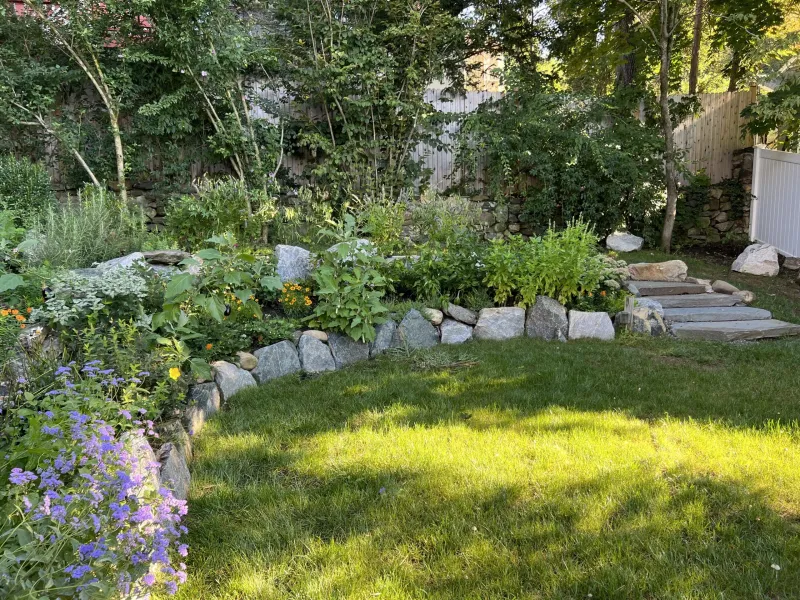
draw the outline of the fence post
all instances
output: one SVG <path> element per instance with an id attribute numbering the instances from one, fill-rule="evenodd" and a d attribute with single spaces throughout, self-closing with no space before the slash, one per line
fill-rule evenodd
<path id="1" fill-rule="evenodd" d="M 762 158 L 763 146 L 755 146 L 753 160 L 753 177 L 751 193 L 750 228 L 749 236 L 751 241 L 756 241 L 757 223 L 759 216 L 760 203 L 759 198 L 761 192 Z"/>

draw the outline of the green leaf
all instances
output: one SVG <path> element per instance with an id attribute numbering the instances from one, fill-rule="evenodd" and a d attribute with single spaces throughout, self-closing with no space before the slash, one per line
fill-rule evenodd
<path id="1" fill-rule="evenodd" d="M 167 285 L 165 292 L 165 297 L 169 299 L 174 298 L 192 288 L 194 281 L 194 275 L 188 274 L 181 274 L 172 278 Z"/>
<path id="2" fill-rule="evenodd" d="M 212 374 L 211 369 L 209 365 L 205 360 L 198 358 L 192 358 L 189 362 L 191 372 L 196 376 L 208 380 L 212 379 Z"/>
<path id="3" fill-rule="evenodd" d="M 0 293 L 13 290 L 20 287 L 25 284 L 24 278 L 19 275 L 15 274 L 6 274 L 1 276 L 0 277 Z"/>
<path id="4" fill-rule="evenodd" d="M 223 258 L 223 254 L 219 251 L 213 248 L 209 248 L 198 251 L 196 255 L 200 258 L 204 260 L 218 260 Z"/>
<path id="5" fill-rule="evenodd" d="M 260 282 L 262 288 L 267 291 L 280 291 L 283 286 L 281 279 L 277 276 L 266 276 L 261 279 Z"/>

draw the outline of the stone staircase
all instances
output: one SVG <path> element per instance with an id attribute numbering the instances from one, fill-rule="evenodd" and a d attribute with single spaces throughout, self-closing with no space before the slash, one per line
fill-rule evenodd
<path id="1" fill-rule="evenodd" d="M 755 340 L 800 335 L 800 326 L 773 319 L 770 312 L 763 309 L 748 307 L 738 297 L 726 294 L 708 293 L 705 285 L 684 282 L 642 281 L 628 281 L 626 287 L 634 296 L 653 300 L 661 304 L 664 310 L 663 318 L 672 334 L 680 339 L 696 340 L 725 341 Z"/>

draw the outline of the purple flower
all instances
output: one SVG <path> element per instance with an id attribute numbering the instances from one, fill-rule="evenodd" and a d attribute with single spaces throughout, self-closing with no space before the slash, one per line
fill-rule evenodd
<path id="1" fill-rule="evenodd" d="M 24 471 L 19 468 L 13 468 L 9 477 L 9 480 L 12 484 L 20 486 L 24 485 L 37 479 L 37 475 L 29 471 Z"/>
<path id="2" fill-rule="evenodd" d="M 57 437 L 62 437 L 62 432 L 59 426 L 53 426 L 43 425 L 41 429 L 42 433 L 46 435 Z"/>
<path id="3" fill-rule="evenodd" d="M 142 576 L 142 581 L 145 585 L 149 587 L 155 584 L 155 575 L 152 573 L 147 573 L 143 578 Z"/>
<path id="4" fill-rule="evenodd" d="M 60 366 L 55 372 L 55 376 L 60 376 L 71 372 L 72 370 L 70 367 L 66 366 Z"/>

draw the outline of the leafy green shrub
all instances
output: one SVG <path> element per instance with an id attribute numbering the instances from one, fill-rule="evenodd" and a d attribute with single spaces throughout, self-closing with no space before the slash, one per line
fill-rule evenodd
<path id="1" fill-rule="evenodd" d="M 385 255 L 397 253 L 407 246 L 407 242 L 403 237 L 403 229 L 405 218 L 406 204 L 399 201 L 382 196 L 377 198 L 366 197 L 355 203 L 352 208 L 356 216 L 359 228 L 363 231 L 380 252 Z"/>
<path id="2" fill-rule="evenodd" d="M 284 282 L 282 290 L 278 302 L 285 315 L 292 319 L 300 319 L 310 315 L 313 310 L 313 301 L 311 297 L 313 293 L 309 282 Z"/>
<path id="3" fill-rule="evenodd" d="M 48 264 L 54 267 L 79 268 L 116 258 L 142 249 L 149 235 L 142 212 L 124 204 L 113 194 L 101 188 L 88 186 L 78 195 L 77 202 L 71 202 L 49 209 L 33 222 L 33 233 L 26 242 L 25 253 L 30 263 L 37 265 Z"/>
<path id="4" fill-rule="evenodd" d="M 230 232 L 238 239 L 251 241 L 259 238 L 262 234 L 262 226 L 269 224 L 274 218 L 277 212 L 275 201 L 262 190 L 249 190 L 245 183 L 239 180 L 229 178 L 217 180 L 203 179 L 197 185 L 197 194 L 182 196 L 171 201 L 167 209 L 166 225 L 170 233 L 175 236 L 183 247 L 190 249 L 201 247 L 208 238 Z"/>
<path id="5" fill-rule="evenodd" d="M 495 301 L 499 304 L 512 303 L 528 307 L 534 303 L 537 295 L 549 296 L 566 305 L 584 293 L 592 293 L 609 275 L 611 269 L 605 257 L 597 252 L 598 237 L 589 225 L 581 221 L 576 221 L 560 232 L 550 228 L 545 235 L 525 240 L 519 236 L 506 240 L 494 240 L 484 258 L 485 266 L 484 283 L 493 290 Z"/>
<path id="6" fill-rule="evenodd" d="M 209 361 L 220 360 L 233 360 L 238 351 L 248 351 L 273 344 L 283 340 L 291 340 L 297 327 L 297 322 L 265 314 L 262 318 L 238 319 L 233 314 L 233 318 L 229 318 L 220 323 L 212 319 L 199 320 L 197 328 L 203 335 L 189 339 L 187 343 L 193 354 L 204 358 Z"/>
<path id="7" fill-rule="evenodd" d="M 431 240 L 420 245 L 416 250 L 419 257 L 405 261 L 396 261 L 387 268 L 387 275 L 393 283 L 394 291 L 402 296 L 434 301 L 444 298 L 454 301 L 482 287 L 482 256 L 484 252 L 484 246 L 474 233 L 466 233 L 445 243 Z"/>
<path id="8" fill-rule="evenodd" d="M 448 243 L 466 234 L 474 232 L 480 213 L 474 204 L 458 196 L 442 196 L 437 192 L 429 190 L 422 194 L 418 201 L 411 205 L 411 214 L 413 234 L 416 239 L 440 243 Z"/>
<path id="9" fill-rule="evenodd" d="M 489 195 L 498 202 L 504 202 L 510 193 L 525 198 L 523 217 L 538 229 L 551 222 L 561 225 L 579 217 L 594 224 L 604 236 L 624 223 L 630 231 L 640 233 L 655 214 L 663 196 L 663 142 L 657 128 L 642 124 L 634 115 L 635 105 L 626 97 L 597 98 L 542 91 L 540 87 L 512 83 L 502 99 L 482 104 L 478 110 L 466 116 L 460 130 L 457 162 L 468 175 L 464 181 L 474 181 L 479 172 L 484 174 Z"/>
<path id="10" fill-rule="evenodd" d="M 327 234 L 340 240 L 333 250 L 322 253 L 320 262 L 312 276 L 316 284 L 317 303 L 310 321 L 317 327 L 344 333 L 356 340 L 368 342 L 375 340 L 375 326 L 386 321 L 387 308 L 380 302 L 386 291 L 387 282 L 380 270 L 386 261 L 378 255 L 373 246 L 360 243 L 356 236 L 356 224 L 353 215 L 346 215 L 343 233 L 338 235 L 331 231 Z"/>
<path id="11" fill-rule="evenodd" d="M 117 268 L 106 273 L 101 277 L 85 275 L 71 271 L 64 272 L 54 278 L 44 306 L 33 311 L 32 320 L 63 328 L 76 328 L 103 322 L 140 318 L 144 316 L 143 303 L 148 295 L 148 281 L 143 274 L 132 269 Z"/>
<path id="12" fill-rule="evenodd" d="M 50 178 L 45 168 L 40 164 L 31 162 L 26 158 L 18 159 L 13 156 L 0 156 L 0 210 L 9 210 L 14 211 L 17 225 L 30 225 L 37 216 L 52 208 L 55 203 L 55 197 L 52 191 Z"/>

